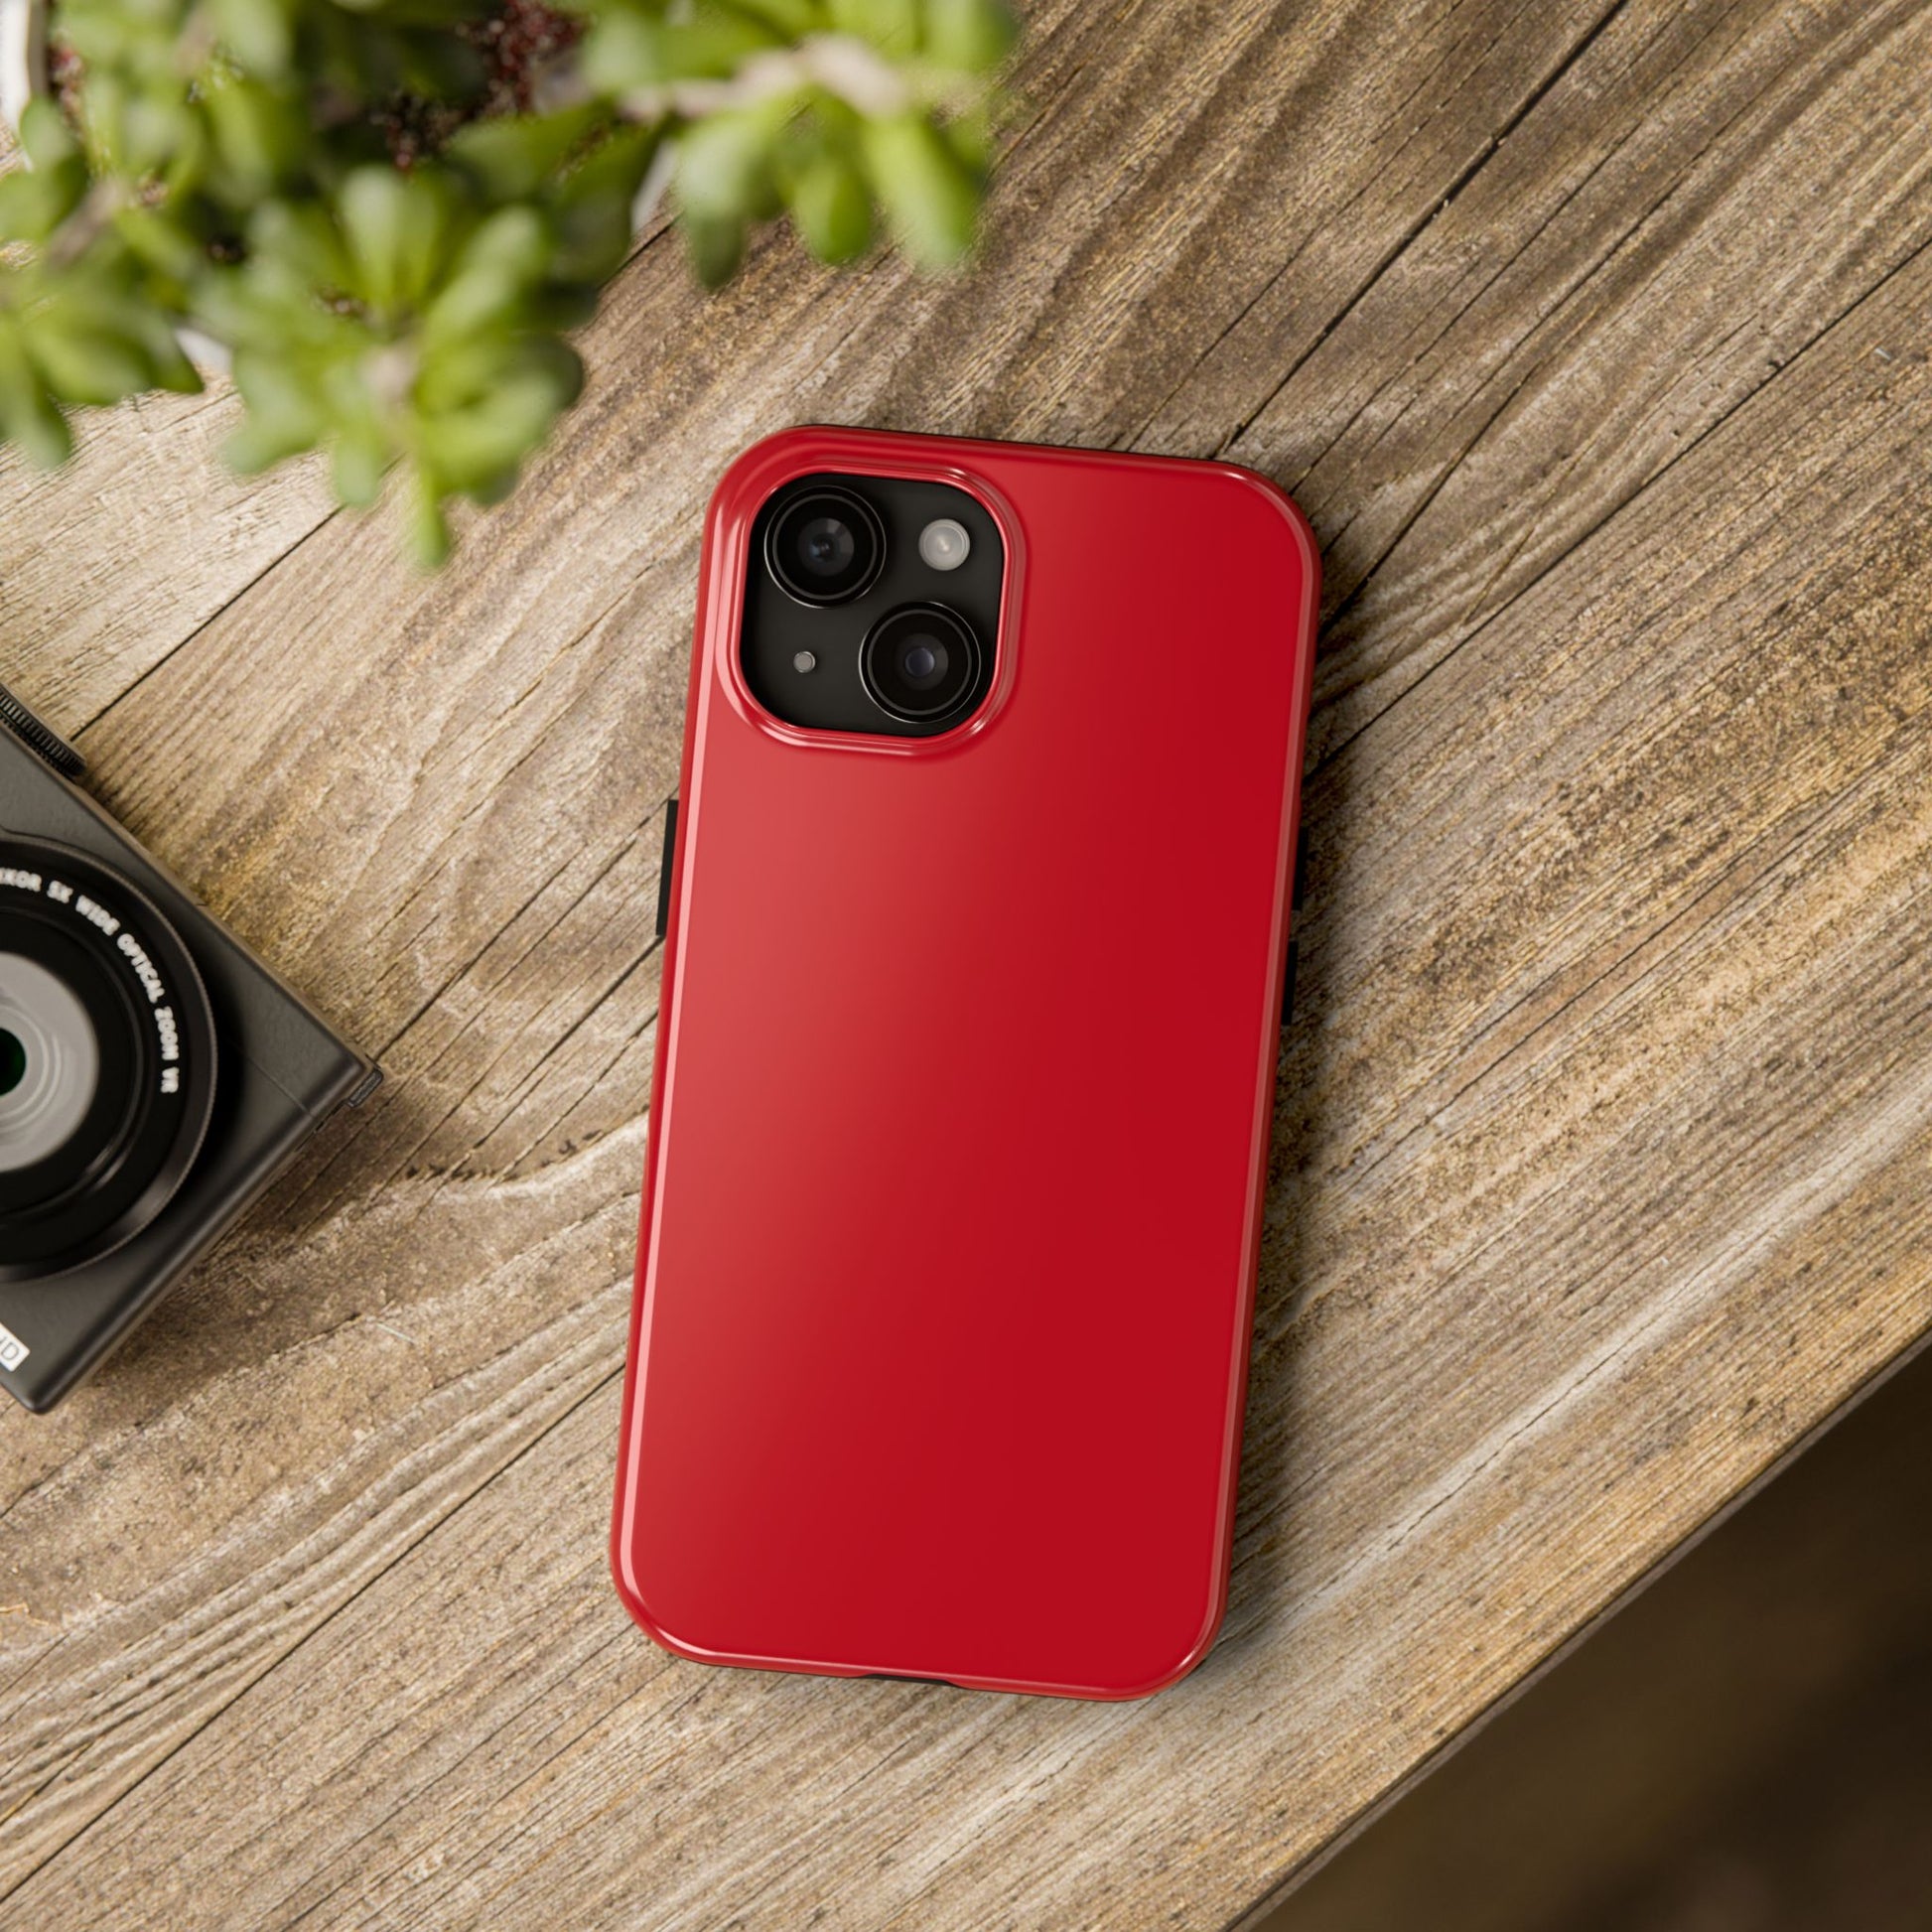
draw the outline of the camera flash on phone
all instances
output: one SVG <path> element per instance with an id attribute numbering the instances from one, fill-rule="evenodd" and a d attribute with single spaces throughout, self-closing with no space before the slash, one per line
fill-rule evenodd
<path id="1" fill-rule="evenodd" d="M 918 540 L 918 552 L 923 562 L 932 569 L 944 572 L 956 569 L 966 561 L 971 547 L 970 535 L 961 523 L 949 517 L 930 521 L 922 530 Z"/>
<path id="2" fill-rule="evenodd" d="M 795 670 L 800 673 L 807 673 L 815 669 L 817 659 L 811 650 L 800 650 L 795 653 L 792 661 Z"/>

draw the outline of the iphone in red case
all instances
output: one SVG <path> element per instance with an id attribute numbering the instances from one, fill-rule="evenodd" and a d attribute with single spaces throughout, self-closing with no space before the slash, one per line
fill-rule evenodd
<path id="1" fill-rule="evenodd" d="M 614 1571 L 632 1615 L 666 1647 L 703 1661 L 1090 1697 L 1137 1697 L 1172 1683 L 1207 1653 L 1224 1609 L 1280 1017 L 1318 576 L 1311 532 L 1279 488 L 1230 465 L 833 429 L 799 429 L 759 444 L 730 469 L 709 509 L 675 845 L 614 1534 Z"/>

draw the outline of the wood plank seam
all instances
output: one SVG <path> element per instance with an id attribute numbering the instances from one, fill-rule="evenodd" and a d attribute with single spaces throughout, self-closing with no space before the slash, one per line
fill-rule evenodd
<path id="1" fill-rule="evenodd" d="M 1654 205 L 1631 222 L 1613 244 L 1604 251 L 1600 259 L 1579 285 L 1576 294 L 1581 295 L 1597 276 L 1613 266 L 1624 249 L 1632 243 L 1655 216 L 1663 212 L 1682 192 L 1700 163 L 1720 145 L 1732 129 L 1764 103 L 1759 99 L 1742 102 L 1735 113 L 1709 136 L 1684 166 L 1677 181 Z M 1488 581 L 1474 596 L 1463 619 L 1465 622 L 1472 621 L 1476 612 L 1480 610 L 1495 586 L 1535 536 L 1537 527 L 1533 521 L 1527 526 L 1514 547 L 1499 563 Z M 1458 468 L 1471 452 L 1480 438 L 1521 391 L 1524 385 L 1520 382 L 1509 393 L 1504 402 L 1451 468 Z M 1901 24 L 1916 17 L 1919 11 L 1919 0 L 1900 0 L 1893 10 L 1894 24 Z M 1563 475 L 1565 479 L 1573 474 L 1589 448 L 1587 443 L 1572 453 Z M 1413 517 L 1383 553 L 1384 558 L 1414 523 Z M 1742 324 L 1720 340 L 1719 346 L 1732 340 L 1746 325 Z M 1713 26 L 1721 25 L 1739 10 L 1734 5 Z M 1822 328 L 1796 352 L 1801 353 L 1825 332 Z M 1565 302 L 1545 320 L 1552 323 L 1571 299 L 1567 296 Z M 1782 361 L 1773 361 L 1772 368 L 1773 375 L 1786 364 Z M 1720 417 L 1706 428 L 1714 428 L 1724 419 Z M 1840 319 L 1850 312 L 1850 307 L 1840 312 Z M 1433 501 L 1436 492 L 1432 492 L 1429 501 Z M 1445 473 L 1445 483 L 1450 473 Z"/>
<path id="2" fill-rule="evenodd" d="M 630 853 L 646 847 L 650 820 L 628 835 L 578 894 L 569 899 L 546 926 L 532 936 L 517 955 L 504 963 L 493 984 L 499 983 L 534 954 L 542 944 L 572 912 L 578 909 Z M 437 1119 L 421 1131 L 404 1152 L 390 1157 L 405 1169 L 439 1130 L 450 1122 L 515 1043 L 506 1039 L 491 1062 Z M 444 984 L 381 1048 L 381 1054 L 391 1053 L 419 1020 L 436 1010 L 453 986 L 481 962 L 481 954 L 448 976 Z M 320 1187 L 329 1176 L 334 1164 L 319 1167 L 303 1181 L 298 1199 Z M 522 902 L 526 911 L 562 872 L 561 865 Z M 460 1042 L 468 1029 L 468 1024 L 438 1050 L 438 1060 Z M 358 1158 L 346 1142 L 338 1152 L 345 1161 Z M 656 948 L 650 945 L 634 964 L 642 964 Z"/>
<path id="3" fill-rule="evenodd" d="M 1444 196 L 1405 230 L 1337 310 L 1291 362 L 1283 376 L 1245 419 L 1239 421 L 1212 453 L 1223 458 L 1329 337 L 1348 319 L 1386 274 L 1470 186 L 1506 141 L 1585 56 L 1630 1 L 1613 0 L 1541 80 L 1532 88 L 1451 181 Z M 1196 361 L 1133 434 L 1137 443 L 1194 371 L 1294 267 L 1300 251 L 1264 284 L 1236 318 L 1208 345 Z M 1499 34 L 1491 44 L 1492 49 L 1503 37 Z"/>
<path id="4" fill-rule="evenodd" d="M 183 647 L 237 605 L 321 530 L 329 526 L 341 512 L 337 505 L 304 530 L 295 540 L 252 575 L 216 608 L 106 703 L 78 724 L 69 735 L 70 741 L 80 746 L 87 733 L 134 694 Z"/>
<path id="5" fill-rule="evenodd" d="M 1555 1411 L 1590 1391 L 1637 1350 L 1637 1344 L 1701 1306 L 1697 1292 L 1713 1276 L 1740 1277 L 1758 1269 L 1787 1228 L 1800 1223 L 1817 1198 L 1843 1192 L 1846 1171 L 1879 1165 L 1907 1147 L 1932 1118 L 1932 1063 L 1919 1078 L 1881 1105 L 1875 1120 L 1858 1120 L 1825 1151 L 1818 1168 L 1795 1173 L 1767 1203 L 1748 1216 L 1742 1230 L 1726 1229 L 1711 1253 L 1686 1272 L 1664 1297 L 1643 1307 L 1585 1360 L 1446 1470 L 1405 1517 L 1390 1540 L 1369 1551 L 1298 1605 L 1298 1614 L 1311 1615 L 1368 1570 L 1392 1560 L 1425 1524 L 1497 1464 Z M 1607 1258 L 1603 1267 L 1623 1266 L 1622 1258 Z M 1876 1159 L 1860 1162 L 1876 1146 Z"/>
<path id="6" fill-rule="evenodd" d="M 412 1802 L 453 1776 L 478 1752 L 490 1743 L 521 1717 L 538 1706 L 549 1693 L 539 1689 L 524 1705 L 516 1707 L 496 1727 L 478 1740 L 426 1784 L 408 1794 Z M 571 1750 L 612 1715 L 604 1712 L 571 1734 L 528 1772 L 522 1782 L 529 1783 L 553 1762 Z M 306 1921 L 326 1903 L 357 1880 L 353 1875 L 345 1877 L 284 1922 L 284 1932 Z M 386 1828 L 397 1813 L 390 1811 L 359 1833 L 341 1853 L 343 1860 Z M 630 1642 L 633 1633 L 625 1626 L 594 1649 L 593 1657 L 601 1656 L 619 1645 Z M 405 1867 L 393 1866 L 376 1875 L 376 1883 Z M 679 1702 L 688 1706 L 699 1694 L 695 1689 Z M 366 1875 L 361 1875 L 365 1888 L 371 1888 Z M 648 1685 L 631 1695 L 640 1697 Z M 286 1903 L 289 1893 L 278 1903 Z"/>
<path id="7" fill-rule="evenodd" d="M 1544 332 L 1608 269 L 1624 250 L 1683 188 L 1700 162 L 1741 120 L 1762 104 L 1761 97 L 1747 97 L 1679 169 L 1675 179 L 1657 200 L 1638 211 L 1597 255 L 1580 279 L 1571 286 L 1553 308 L 1538 318 L 1536 325 L 1523 340 L 1526 345 Z M 1445 484 L 1468 459 L 1485 436 L 1539 371 L 1533 361 L 1466 441 L 1405 522 L 1397 529 L 1351 593 L 1328 616 L 1327 621 L 1336 621 L 1358 601 L 1366 584 L 1436 499 Z M 1530 233 L 1498 273 L 1505 273 L 1640 130 L 1634 123 L 1573 190 L 1564 197 L 1539 227 Z M 1718 28 L 1739 10 L 1740 0 L 1714 21 L 1699 46 L 1714 38 Z M 1423 351 L 1424 356 L 1449 334 L 1462 313 L 1458 311 Z M 1364 402 L 1347 427 L 1353 426 L 1381 392 L 1377 391 Z M 1473 293 L 1465 309 L 1489 289 L 1496 276 Z M 1400 412 L 1379 434 L 1384 437 L 1402 420 Z M 1279 394 L 1296 371 L 1292 369 L 1274 393 Z M 1244 424 L 1230 440 L 1230 447 L 1249 426 Z M 1346 435 L 1346 429 L 1329 444 L 1330 449 Z M 1903 0 L 1906 9 L 1916 6 L 1918 0 Z M 1262 403 L 1262 411 L 1275 399 L 1273 394 Z M 1347 524 L 1336 535 L 1344 534 Z"/>
<path id="8" fill-rule="evenodd" d="M 1534 85 L 1521 110 L 1481 146 L 1440 201 L 1432 205 L 1372 269 L 1323 328 L 1316 332 L 1280 381 L 1252 412 L 1258 416 L 1324 341 L 1464 189 L 1486 163 L 1513 126 L 1526 115 L 1627 0 L 1613 0 L 1604 16 L 1553 67 L 1544 83 Z M 1198 370 L 1299 264 L 1314 237 L 1311 232 L 1257 288 L 1192 360 L 1144 418 L 1114 440 L 1117 447 L 1141 448 L 1151 428 Z M 1447 53 L 1414 87 L 1390 119 L 1395 119 L 1448 62 Z M 1210 454 L 1221 458 L 1249 425 L 1245 420 L 1228 433 Z M 1492 51 L 1500 42 L 1500 34 L 1489 43 Z"/>
<path id="9" fill-rule="evenodd" d="M 1417 1096 L 1418 1118 L 1348 1175 L 1350 1190 L 1363 1188 L 1388 1162 L 1398 1159 L 1417 1137 L 1433 1132 L 1440 1121 L 1604 988 L 1610 991 L 1601 1005 L 1624 1000 L 1701 940 L 1707 926 L 1706 907 L 1720 913 L 1747 903 L 1843 816 L 1858 808 L 1866 789 L 1884 789 L 1885 774 L 1910 763 L 1912 747 L 1880 746 L 1836 793 L 1781 824 L 1782 839 L 1746 846 L 1689 899 L 1655 922 L 1633 928 L 1626 943 L 1523 1032 L 1513 1032 L 1509 1022 L 1539 1001 L 1546 985 L 1532 986 L 1469 1039 L 1463 1053 L 1468 1057 L 1494 1036 L 1503 1035 L 1503 1049 L 1478 1065 L 1443 1099 L 1434 1099 L 1432 1086 Z"/>
<path id="10" fill-rule="evenodd" d="M 1879 27 L 1885 31 L 1903 31 L 1903 27 L 1912 23 L 1914 18 L 1922 18 L 1922 16 L 1914 16 L 1913 12 L 1893 12 L 1889 24 L 1879 21 Z M 1872 46 L 1862 43 L 1856 54 L 1843 54 L 1842 60 L 1853 60 L 1853 58 L 1870 58 L 1872 54 Z M 1808 112 L 1808 106 L 1816 90 L 1808 88 L 1795 112 Z M 1360 601 L 1360 596 L 1368 590 L 1368 584 L 1363 585 L 1345 601 L 1347 607 L 1352 607 L 1356 601 Z M 1329 625 L 1332 629 L 1339 624 L 1342 615 L 1341 609 L 1337 609 L 1329 618 Z M 1379 570 L 1379 563 L 1386 558 L 1377 558 L 1377 570 Z M 1785 96 L 1791 95 L 1791 89 L 1785 89 Z M 1714 425 L 1702 425 L 1708 432 L 1708 427 L 1714 427 Z M 1317 710 L 1322 700 L 1317 697 Z M 1330 737 L 1328 742 L 1333 742 Z M 1736 398 L 1732 398 L 1734 403 Z"/>
<path id="11" fill-rule="evenodd" d="M 1815 333 L 1796 353 L 1770 371 L 1762 384 L 1731 402 L 1701 429 L 1635 490 L 1604 511 L 1536 574 L 1478 621 L 1476 627 L 1346 737 L 1331 744 L 1313 769 L 1319 771 L 1355 744 L 1371 726 L 1393 713 L 1398 706 L 1534 590 L 1548 581 L 1553 572 L 1651 493 L 1655 486 L 1752 401 L 1769 392 L 1780 376 L 1817 348 L 1884 291 L 1899 274 L 1913 267 L 1932 247 L 1932 239 L 1921 243 Z"/>
<path id="12" fill-rule="evenodd" d="M 461 1398 L 465 1387 L 473 1387 L 490 1371 L 490 1364 L 484 1364 L 467 1373 L 458 1386 L 441 1391 L 437 1399 L 446 1410 L 455 1407 L 458 1433 L 474 1428 L 476 1419 L 462 1407 Z M 544 1342 L 542 1334 L 518 1336 L 506 1353 L 511 1359 L 539 1350 L 542 1357 L 549 1358 L 557 1352 L 554 1344 Z M 403 1476 L 428 1455 L 432 1468 L 437 1458 L 435 1450 L 427 1445 L 408 1453 L 397 1469 Z M 612 1372 L 607 1364 L 597 1370 L 599 1384 L 610 1381 Z M 405 1497 L 415 1492 L 421 1485 L 409 1479 L 399 1493 Z M 574 1402 L 554 1420 L 561 1420 L 575 1409 Z M 527 1441 L 516 1453 L 523 1453 L 528 1448 Z M 317 1574 L 325 1574 L 329 1566 L 325 1563 Z M 83 1734 L 83 1746 L 92 1741 Z M 512 1389 L 520 1389 L 521 1384 L 512 1384 Z"/>
<path id="13" fill-rule="evenodd" d="M 1444 322 L 1434 337 L 1411 354 L 1407 363 L 1366 396 L 1351 415 L 1284 485 L 1293 491 L 1345 440 L 1395 380 L 1410 373 L 1440 345 L 1481 298 L 1490 292 L 1524 257 L 1596 179 L 1642 131 L 1642 123 L 1632 122 L 1554 206 L 1537 227 L 1530 229 L 1494 269 Z M 1647 219 L 1647 213 L 1638 217 L 1585 269 L 1552 309 L 1539 319 L 1538 328 L 1551 319 L 1606 265 Z M 1445 472 L 1443 482 L 1467 458 L 1485 430 L 1499 418 L 1538 372 L 1533 362 Z M 1272 405 L 1298 371 L 1293 368 L 1255 410 L 1247 423 L 1233 431 L 1218 454 L 1227 454 L 1258 418 Z M 1365 585 L 1440 491 L 1440 483 L 1382 551 L 1363 579 Z M 1375 441 L 1383 441 L 1400 425 L 1418 397 L 1413 397 L 1377 434 Z M 1699 47 L 1714 37 L 1718 29 L 1739 11 L 1745 0 L 1737 0 L 1707 31 Z M 1360 597 L 1361 584 L 1329 616 L 1332 622 Z M 1451 207 L 1446 203 L 1417 235 L 1419 241 Z M 1666 31 L 1662 23 L 1646 48 Z M 1527 344 L 1538 331 L 1532 329 L 1519 346 Z M 1350 526 L 1344 525 L 1329 540 L 1334 541 Z M 1373 291 L 1365 287 L 1363 297 Z"/>

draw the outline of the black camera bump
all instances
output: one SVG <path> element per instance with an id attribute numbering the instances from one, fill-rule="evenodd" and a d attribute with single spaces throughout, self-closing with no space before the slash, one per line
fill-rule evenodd
<path id="1" fill-rule="evenodd" d="M 993 688 L 1007 559 L 998 523 L 977 496 L 949 483 L 894 477 L 818 474 L 795 480 L 772 494 L 755 520 L 740 641 L 740 661 L 751 692 L 767 712 L 789 725 L 831 732 L 909 738 L 937 736 L 966 724 Z"/>

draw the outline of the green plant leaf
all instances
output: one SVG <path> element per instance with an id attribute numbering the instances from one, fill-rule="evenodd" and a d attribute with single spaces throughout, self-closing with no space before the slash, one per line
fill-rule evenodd
<path id="1" fill-rule="evenodd" d="M 915 263 L 930 269 L 956 265 L 974 244 L 981 186 L 937 130 L 923 116 L 909 115 L 866 124 L 862 137 L 873 185 L 900 246 Z"/>
<path id="2" fill-rule="evenodd" d="M 354 270 L 354 288 L 375 310 L 391 318 L 414 303 L 435 280 L 447 249 L 453 223 L 451 198 L 442 177 L 424 171 L 405 176 L 390 168 L 371 166 L 355 169 L 345 182 L 338 198 L 339 214 Z"/>
<path id="3" fill-rule="evenodd" d="M 822 29 L 826 23 L 822 0 L 723 0 L 729 12 L 752 20 L 779 40 L 795 40 Z"/>
<path id="4" fill-rule="evenodd" d="M 409 544 L 416 563 L 425 570 L 434 570 L 447 560 L 451 545 L 451 532 L 436 485 L 427 475 L 419 473 L 411 493 L 411 515 L 409 521 Z"/>
<path id="5" fill-rule="evenodd" d="M 306 131 L 293 104 L 252 81 L 238 79 L 208 88 L 204 100 L 216 154 L 231 173 L 243 200 L 265 196 L 284 175 L 295 173 L 301 161 Z"/>
<path id="6" fill-rule="evenodd" d="M 784 44 L 785 36 L 740 10 L 709 9 L 688 22 L 673 22 L 626 7 L 598 10 L 582 50 L 583 74 L 596 91 L 616 94 L 664 87 L 683 80 L 725 77 L 757 53 Z"/>
<path id="7" fill-rule="evenodd" d="M 287 70 L 295 44 L 290 11 L 275 0 L 210 0 L 210 12 L 222 41 L 242 65 L 258 73 L 277 75 Z"/>
<path id="8" fill-rule="evenodd" d="M 474 122 L 456 132 L 446 151 L 451 161 L 473 173 L 487 196 L 498 202 L 528 197 L 559 172 L 568 158 L 610 119 L 607 104 L 594 100 L 570 109 L 547 115 L 510 116 Z"/>
<path id="9" fill-rule="evenodd" d="M 391 35 L 391 51 L 401 91 L 428 100 L 462 100 L 479 94 L 486 83 L 487 69 L 478 49 L 440 30 L 405 30 Z"/>
<path id="10" fill-rule="evenodd" d="M 804 165 L 789 185 L 788 203 L 800 235 L 815 256 L 827 263 L 846 263 L 865 253 L 872 240 L 873 219 L 872 201 L 866 182 L 856 166 L 841 156 L 827 151 Z"/>
<path id="11" fill-rule="evenodd" d="M 678 137 L 676 181 L 680 203 L 688 212 L 701 217 L 751 219 L 769 211 L 774 198 L 772 167 L 776 137 L 786 115 L 783 103 L 765 102 L 755 108 L 719 113 L 693 124 Z"/>
<path id="12" fill-rule="evenodd" d="M 20 144 L 32 166 L 38 170 L 52 170 L 79 156 L 78 144 L 57 105 L 50 99 L 38 96 L 29 100 L 22 112 L 19 131 Z"/>
<path id="13" fill-rule="evenodd" d="M 117 209 L 114 218 L 114 230 L 140 264 L 171 284 L 185 285 L 199 273 L 205 261 L 204 251 L 171 213 L 137 204 Z M 155 288 L 157 317 L 172 293 Z"/>
<path id="14" fill-rule="evenodd" d="M 71 452 L 70 428 L 29 362 L 14 325 L 0 318 L 0 429 L 38 468 L 56 469 Z"/>
<path id="15" fill-rule="evenodd" d="M 989 73 L 1008 56 L 1018 32 L 1014 16 L 1003 0 L 925 0 L 924 51 L 935 64 L 967 73 Z"/>
<path id="16" fill-rule="evenodd" d="M 347 291 L 355 279 L 355 270 L 338 227 L 321 206 L 272 200 L 261 206 L 250 224 L 249 236 L 254 258 L 251 267 L 264 262 L 280 263 L 301 282 L 319 290 Z"/>
<path id="17" fill-rule="evenodd" d="M 682 222 L 688 253 L 695 273 L 706 287 L 715 289 L 730 281 L 742 261 L 745 245 L 745 223 L 731 215 L 713 215 L 686 211 Z"/>
<path id="18" fill-rule="evenodd" d="M 955 263 L 971 244 L 1000 94 L 984 83 L 1013 40 L 1008 0 L 564 0 L 588 25 L 562 78 L 590 86 L 566 109 L 466 120 L 488 77 L 477 38 L 457 28 L 491 13 L 496 0 L 58 0 L 60 33 L 80 57 L 75 127 L 49 101 L 29 107 L 22 138 L 32 166 L 0 181 L 0 234 L 28 244 L 0 275 L 0 426 L 43 461 L 58 461 L 69 439 L 61 399 L 102 401 L 139 386 L 199 386 L 173 331 L 187 319 L 230 347 L 245 415 L 226 452 L 237 467 L 261 468 L 303 449 L 328 449 L 343 501 L 370 502 L 390 465 L 406 466 L 412 547 L 428 561 L 448 549 L 447 499 L 500 495 L 582 387 L 582 363 L 564 340 L 631 250 L 634 198 L 670 140 L 673 202 L 697 275 L 714 286 L 738 271 L 752 226 L 787 210 L 804 246 L 824 261 L 850 261 L 873 245 L 876 212 L 920 266 Z M 827 86 L 771 55 L 826 36 L 851 38 Z M 901 90 L 921 111 L 871 117 L 864 104 Z"/>
<path id="19" fill-rule="evenodd" d="M 291 438 L 276 427 L 247 417 L 223 442 L 220 454 L 225 465 L 241 476 L 257 475 L 292 457 L 314 447 L 314 440 Z"/>
<path id="20" fill-rule="evenodd" d="M 659 128 L 633 125 L 618 127 L 547 195 L 557 251 L 553 261 L 552 274 L 562 282 L 599 286 L 617 272 L 631 251 L 633 204 L 663 137 Z"/>
<path id="21" fill-rule="evenodd" d="M 43 309 L 21 319 L 21 335 L 27 355 L 52 393 L 67 402 L 95 405 L 111 404 L 150 386 L 148 359 L 137 346 L 103 329 L 80 326 L 72 315 Z"/>
<path id="22" fill-rule="evenodd" d="M 920 23 L 918 0 L 830 0 L 829 13 L 832 25 L 839 31 L 858 36 L 895 55 L 909 56 L 918 49 Z"/>
<path id="23" fill-rule="evenodd" d="M 130 332 L 138 339 L 147 356 L 149 382 L 157 387 L 177 393 L 198 393 L 204 386 L 201 376 L 181 346 L 173 325 L 164 314 L 130 301 L 125 320 Z"/>
<path id="24" fill-rule="evenodd" d="M 533 207 L 513 205 L 488 217 L 468 243 L 452 277 L 430 303 L 425 314 L 425 337 L 428 342 L 498 328 L 509 331 L 516 327 L 549 261 L 553 246 L 544 221 Z"/>
<path id="25" fill-rule="evenodd" d="M 663 62 L 660 50 L 662 25 L 628 8 L 601 11 L 592 21 L 579 58 L 587 82 L 599 93 L 614 94 L 661 82 Z"/>
<path id="26" fill-rule="evenodd" d="M 78 205 L 86 190 L 85 172 L 75 161 L 50 167 L 18 169 L 0 179 L 0 237 L 44 243 Z"/>
<path id="27" fill-rule="evenodd" d="M 392 454 L 387 442 L 371 423 L 350 425 L 338 436 L 332 463 L 332 481 L 340 501 L 353 507 L 367 507 L 377 499 Z"/>
<path id="28" fill-rule="evenodd" d="M 328 421 L 315 388 L 282 358 L 242 349 L 234 357 L 233 379 L 247 409 L 247 420 L 228 448 L 229 460 L 241 470 L 264 467 L 286 456 L 315 447 L 326 431 Z M 241 452 L 260 461 L 245 461 Z"/>

